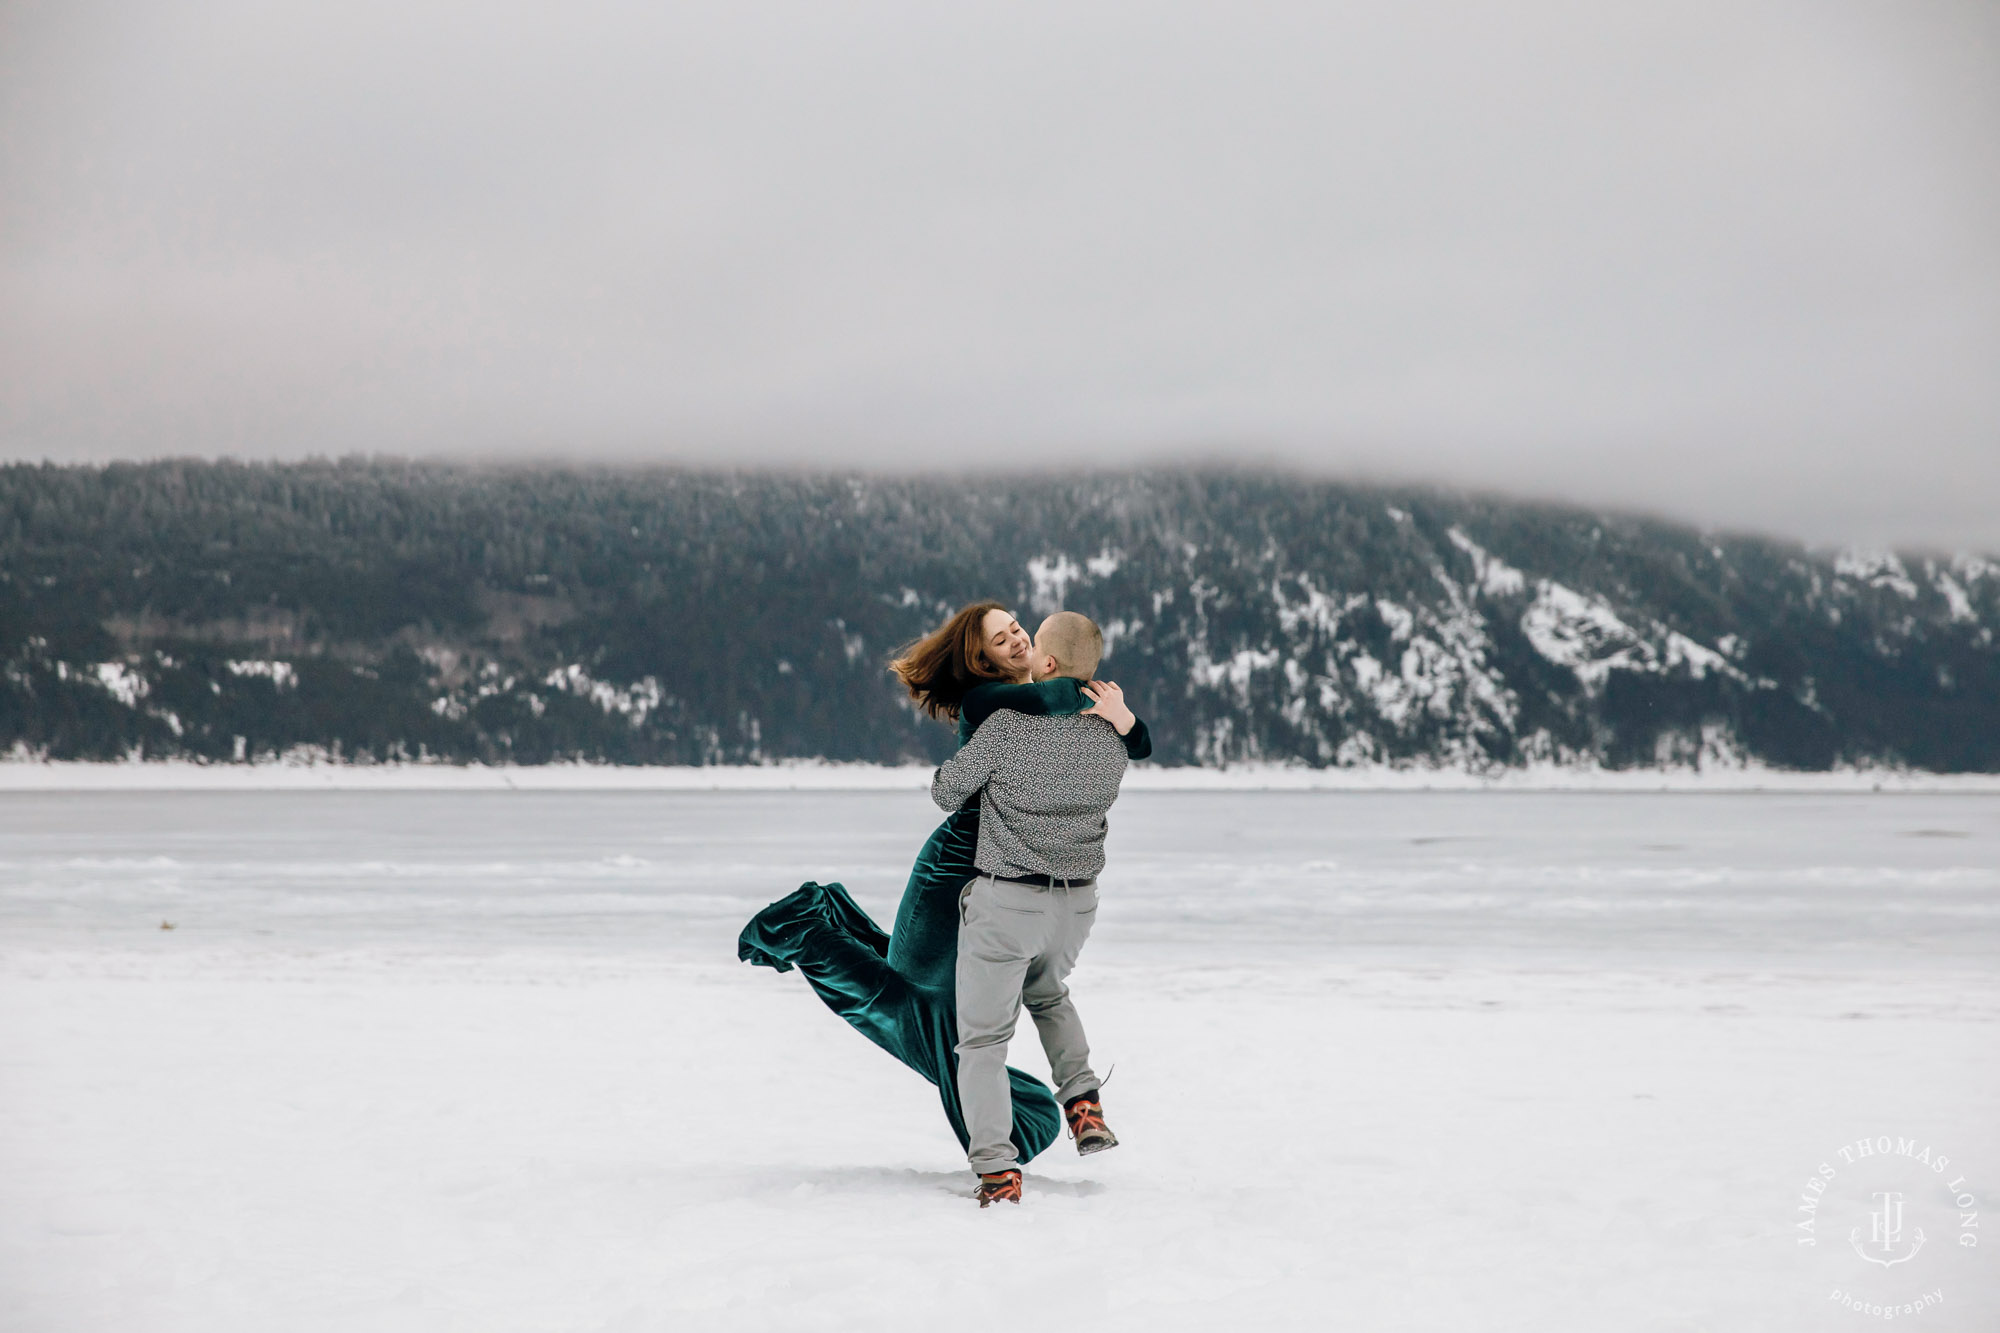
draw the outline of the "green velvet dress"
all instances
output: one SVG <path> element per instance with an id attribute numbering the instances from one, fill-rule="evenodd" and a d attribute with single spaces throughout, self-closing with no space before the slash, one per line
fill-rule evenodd
<path id="1" fill-rule="evenodd" d="M 974 875 L 980 809 L 976 801 L 946 818 L 920 851 L 899 906 L 892 933 L 885 935 L 839 883 L 808 883 L 755 915 L 739 936 L 739 959 L 783 972 L 797 967 L 830 1010 L 937 1087 L 946 1117 L 963 1148 L 969 1141 L 956 1083 L 955 977 L 959 892 Z M 995 683 L 975 687 L 962 703 L 958 734 L 961 745 L 985 717 L 1002 708 L 1043 716 L 1079 713 L 1087 701 L 1075 679 L 1059 678 L 1025 685 Z M 1014 1113 L 1012 1141 L 1023 1164 L 1058 1138 L 1063 1121 L 1053 1094 L 1041 1079 L 1009 1067 Z M 1130 758 L 1146 759 L 1152 748 L 1142 721 L 1124 738 Z"/>

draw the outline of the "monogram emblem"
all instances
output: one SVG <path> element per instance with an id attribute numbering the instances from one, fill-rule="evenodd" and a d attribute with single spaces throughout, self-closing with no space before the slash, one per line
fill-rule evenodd
<path id="1" fill-rule="evenodd" d="M 1860 1228 L 1856 1227 L 1850 1232 L 1850 1244 L 1856 1253 L 1867 1262 L 1889 1267 L 1908 1261 L 1922 1248 L 1926 1238 L 1922 1228 L 1916 1229 L 1913 1240 L 1906 1251 L 1898 1255 L 1895 1251 L 1903 1236 L 1904 1194 L 1885 1191 L 1872 1194 L 1878 1207 L 1871 1211 L 1871 1232 L 1867 1249 L 1860 1240 Z"/>

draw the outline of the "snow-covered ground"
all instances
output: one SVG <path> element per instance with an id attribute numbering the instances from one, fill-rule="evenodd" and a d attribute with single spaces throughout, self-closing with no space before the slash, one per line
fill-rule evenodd
<path id="1" fill-rule="evenodd" d="M 181 759 L 110 762 L 50 761 L 0 755 L 0 792 L 208 791 L 784 791 L 927 790 L 934 769 L 928 766 L 789 760 L 760 765 L 640 766 L 570 763 L 495 766 L 436 762 L 343 763 L 320 747 L 300 747 L 282 757 L 250 763 L 204 763 Z M 1221 767 L 1144 765 L 1130 770 L 1124 786 L 1127 791 L 1338 791 L 1907 792 L 2000 794 L 2000 774 L 1934 772 L 1876 767 L 1804 772 L 1746 763 L 1614 770 L 1549 763 L 1479 772 L 1448 765 L 1364 765 L 1322 768 L 1294 764 L 1246 763 Z"/>
<path id="2" fill-rule="evenodd" d="M 2000 799 L 1980 794 L 1131 792 L 1116 810 L 1100 924 L 1075 981 L 1124 1146 L 1084 1162 L 1060 1144 L 1032 1165 L 1022 1208 L 980 1212 L 932 1091 L 822 1009 L 800 980 L 734 962 L 734 933 L 752 910 L 808 878 L 843 880 L 885 922 L 934 813 L 913 791 L 14 791 L 0 797 L 0 1331 L 974 1329 L 1072 1323 L 1114 1329 L 1834 1329 L 1883 1321 L 1832 1296 L 1909 1305 L 1922 1328 L 2000 1328 L 2000 1242 L 1964 1223 L 2000 1182 Z M 1866 1261 L 1877 1194 L 1902 1193 L 1904 1232 Z M 1045 1068 L 1025 1027 L 1014 1062 Z"/>

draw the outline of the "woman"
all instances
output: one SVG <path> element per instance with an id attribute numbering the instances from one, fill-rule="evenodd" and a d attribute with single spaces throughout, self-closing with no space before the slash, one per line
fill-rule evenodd
<path id="1" fill-rule="evenodd" d="M 892 935 L 885 935 L 839 884 L 808 883 L 755 916 L 739 937 L 739 958 L 785 972 L 796 966 L 831 1010 L 938 1087 L 946 1117 L 963 1148 L 969 1140 L 957 1093 L 955 975 L 958 893 L 974 876 L 980 810 L 976 801 L 947 817 L 920 851 L 897 912 Z M 956 720 L 960 745 L 999 708 L 1048 716 L 1096 711 L 1099 686 L 1065 678 L 1030 682 L 1030 640 L 1013 616 L 995 601 L 968 604 L 937 630 L 914 643 L 889 666 L 930 717 Z M 1024 1164 L 1055 1140 L 1063 1120 L 1053 1094 L 1039 1079 L 1009 1067 L 1014 1109 L 1013 1142 Z M 1143 760 L 1152 750 L 1144 723 L 1139 721 L 1124 738 L 1130 757 Z"/>

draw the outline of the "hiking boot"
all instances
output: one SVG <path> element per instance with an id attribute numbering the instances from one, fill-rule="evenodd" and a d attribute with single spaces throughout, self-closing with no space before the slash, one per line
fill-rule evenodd
<path id="1" fill-rule="evenodd" d="M 1093 1091 L 1077 1096 L 1065 1105 L 1064 1112 L 1071 1136 L 1075 1141 L 1079 1155 L 1088 1155 L 1117 1146 L 1118 1140 L 1105 1124 L 1098 1094 Z"/>
<path id="2" fill-rule="evenodd" d="M 1022 1174 L 1017 1168 L 996 1173 L 979 1175 L 978 1197 L 980 1206 L 984 1208 L 996 1202 L 1009 1202 L 1019 1205 L 1022 1194 Z"/>

